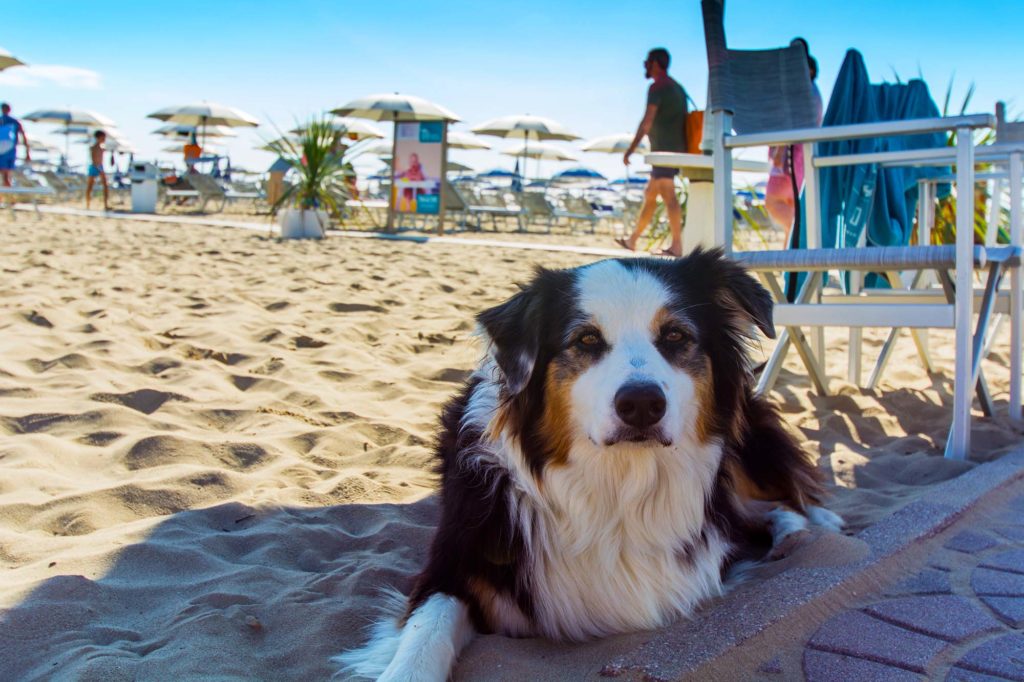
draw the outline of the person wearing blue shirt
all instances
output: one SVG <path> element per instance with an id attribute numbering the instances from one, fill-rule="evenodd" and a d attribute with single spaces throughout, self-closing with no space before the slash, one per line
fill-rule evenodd
<path id="1" fill-rule="evenodd" d="M 0 173 L 4 187 L 11 187 L 10 173 L 15 167 L 18 134 L 20 133 L 26 151 L 25 160 L 31 161 L 29 142 L 23 128 L 19 121 L 10 115 L 11 108 L 9 104 L 5 102 L 0 105 Z"/>

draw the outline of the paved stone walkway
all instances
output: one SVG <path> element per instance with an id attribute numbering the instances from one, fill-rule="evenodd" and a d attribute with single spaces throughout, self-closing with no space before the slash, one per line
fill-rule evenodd
<path id="1" fill-rule="evenodd" d="M 861 681 L 945 680 L 949 682 L 994 682 L 1007 679 L 1024 682 L 1024 495 L 1019 495 L 992 510 L 966 528 L 961 528 L 928 556 L 925 567 L 888 590 L 884 595 L 871 598 L 858 607 L 844 610 L 822 623 L 806 643 L 801 666 L 808 682 Z M 769 679 L 774 671 L 770 660 L 758 672 Z"/>

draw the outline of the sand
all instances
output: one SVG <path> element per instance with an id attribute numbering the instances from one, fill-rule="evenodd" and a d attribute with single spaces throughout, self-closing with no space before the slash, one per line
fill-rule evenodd
<path id="1" fill-rule="evenodd" d="M 472 335 L 474 313 L 509 296 L 535 265 L 573 266 L 594 260 L 591 256 L 452 244 L 418 244 L 359 239 L 284 243 L 244 230 L 53 216 L 13 219 L 0 215 L 0 633 L 0 679 L 326 679 L 332 672 L 328 657 L 360 642 L 382 586 L 405 588 L 424 556 L 436 514 L 430 447 L 439 408 L 472 368 L 480 352 Z M 942 375 L 928 376 L 915 360 L 913 343 L 904 338 L 880 391 L 866 391 L 834 378 L 832 398 L 814 395 L 793 354 L 773 396 L 832 484 L 833 506 L 856 531 L 929 491 L 929 487 L 1017 446 L 1022 438 L 1002 417 L 974 420 L 974 462 L 958 463 L 941 459 L 951 400 L 951 334 L 931 334 Z M 998 407 L 1005 415 L 1007 343 L 1004 330 L 986 367 Z M 831 376 L 843 374 L 845 338 L 838 332 L 828 335 Z M 608 246 L 609 237 L 530 238 Z M 531 649 L 572 657 L 573 647 L 545 644 Z M 872 360 L 884 337 L 868 333 L 867 360 Z"/>

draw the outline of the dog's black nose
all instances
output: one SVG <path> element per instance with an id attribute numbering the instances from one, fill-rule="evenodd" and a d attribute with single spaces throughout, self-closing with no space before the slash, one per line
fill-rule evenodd
<path id="1" fill-rule="evenodd" d="M 638 429 L 645 429 L 659 422 L 666 412 L 666 399 L 662 389 L 655 384 L 646 382 L 632 382 L 623 385 L 616 393 L 614 403 L 617 415 L 626 424 Z"/>

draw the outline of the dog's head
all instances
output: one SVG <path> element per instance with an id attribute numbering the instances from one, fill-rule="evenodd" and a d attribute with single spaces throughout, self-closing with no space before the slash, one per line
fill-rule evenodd
<path id="1" fill-rule="evenodd" d="M 670 447 L 689 437 L 702 442 L 736 428 L 741 397 L 750 380 L 745 347 L 755 325 L 773 338 L 772 302 L 767 292 L 737 264 L 725 258 L 719 250 L 699 251 L 679 260 L 628 259 L 604 261 L 571 270 L 539 270 L 532 281 L 508 301 L 479 315 L 479 320 L 498 371 L 502 400 L 491 431 L 505 431 L 519 440 L 530 467 L 538 474 L 547 465 L 565 463 L 575 442 L 588 441 L 602 450 L 641 455 L 645 449 Z"/>

